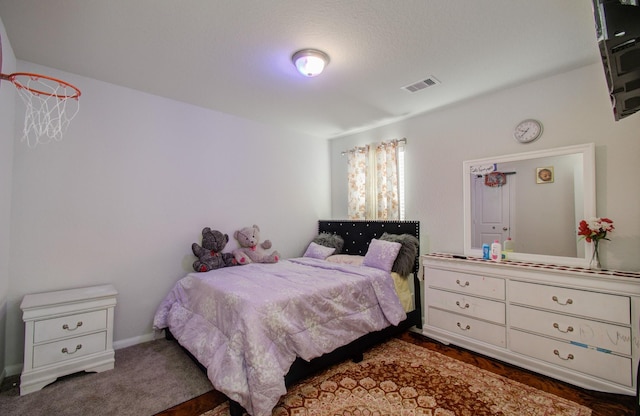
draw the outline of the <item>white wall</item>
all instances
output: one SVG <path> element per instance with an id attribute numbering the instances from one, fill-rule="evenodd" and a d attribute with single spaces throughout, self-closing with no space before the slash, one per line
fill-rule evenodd
<path id="1" fill-rule="evenodd" d="M 9 269 L 10 233 L 11 229 L 10 222 L 10 215 L 12 180 L 15 99 L 16 95 L 12 84 L 6 81 L 0 81 L 0 384 L 5 375 L 5 342 L 4 344 L 7 316 L 7 310 L 9 287 Z M 15 73 L 16 61 L 2 21 L 0 18 L 0 31 L 2 55 L 2 65 L 1 72 L 6 74 Z"/>
<path id="2" fill-rule="evenodd" d="M 156 307 L 175 282 L 192 268 L 191 243 L 200 241 L 202 227 L 208 226 L 228 233 L 233 243 L 227 246 L 228 252 L 234 247 L 233 230 L 256 223 L 261 227 L 264 239 L 270 239 L 284 257 L 300 256 L 317 231 L 317 219 L 330 217 L 328 141 L 305 136 L 216 112 L 25 62 L 18 61 L 18 70 L 42 73 L 65 80 L 81 88 L 80 111 L 62 140 L 31 149 L 15 139 L 14 153 L 10 282 L 7 321 L 7 365 L 21 364 L 24 332 L 19 304 L 24 294 L 107 283 L 113 283 L 119 292 L 115 314 L 115 339 L 122 346 L 152 333 L 151 323 Z M 16 118 L 23 118 L 23 107 L 17 105 Z"/>
<path id="3" fill-rule="evenodd" d="M 332 202 L 332 216 L 336 218 L 346 217 L 346 161 L 339 153 L 356 145 L 385 139 L 406 137 L 408 141 L 406 156 L 406 218 L 421 221 L 421 252 L 463 252 L 462 164 L 464 160 L 593 142 L 596 146 L 597 214 L 614 220 L 616 230 L 602 246 L 602 261 L 606 267 L 640 271 L 640 183 L 637 179 L 637 166 L 640 155 L 640 113 L 617 122 L 613 118 L 602 67 L 598 63 L 484 96 L 370 131 L 331 140 Z M 512 137 L 513 128 L 520 120 L 534 117 L 544 123 L 544 135 L 537 141 L 526 145 L 518 144 Z"/>

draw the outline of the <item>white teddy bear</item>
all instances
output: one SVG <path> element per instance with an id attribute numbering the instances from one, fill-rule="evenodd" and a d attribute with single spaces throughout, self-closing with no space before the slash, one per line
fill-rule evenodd
<path id="1" fill-rule="evenodd" d="M 273 246 L 268 239 L 259 244 L 260 236 L 260 228 L 256 225 L 253 226 L 240 229 L 234 233 L 234 238 L 237 240 L 240 247 L 232 252 L 238 264 L 241 265 L 248 264 L 253 262 L 258 263 L 274 263 L 278 262 L 280 255 L 277 250 L 270 253 L 266 252 Z"/>

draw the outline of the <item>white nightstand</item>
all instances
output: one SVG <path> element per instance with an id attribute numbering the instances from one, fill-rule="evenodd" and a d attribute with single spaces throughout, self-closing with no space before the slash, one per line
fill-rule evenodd
<path id="1" fill-rule="evenodd" d="M 75 289 L 26 295 L 21 304 L 25 326 L 24 368 L 21 377 L 20 395 L 24 395 L 39 390 L 59 377 L 80 371 L 99 372 L 113 369 L 115 360 L 113 346 L 113 316 L 117 292 L 113 285 L 104 285 Z"/>

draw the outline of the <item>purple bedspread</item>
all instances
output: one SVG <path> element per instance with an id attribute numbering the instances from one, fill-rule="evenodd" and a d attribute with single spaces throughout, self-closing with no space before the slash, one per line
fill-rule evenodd
<path id="1" fill-rule="evenodd" d="M 179 342 L 208 368 L 208 377 L 215 388 L 240 404 L 253 416 L 270 415 L 279 398 L 286 393 L 284 378 L 296 356 L 309 360 L 331 351 L 354 340 L 367 333 L 398 324 L 406 315 L 394 290 L 393 281 L 389 274 L 375 268 L 337 264 L 310 258 L 296 258 L 272 264 L 253 264 L 219 269 L 204 273 L 192 273 L 177 282 L 158 308 L 154 320 L 154 327 L 158 329 L 169 328 Z"/>

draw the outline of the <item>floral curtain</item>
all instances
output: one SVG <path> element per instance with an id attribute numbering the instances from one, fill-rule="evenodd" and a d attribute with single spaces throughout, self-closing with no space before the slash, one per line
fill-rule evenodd
<path id="1" fill-rule="evenodd" d="M 376 219 L 397 220 L 400 216 L 399 207 L 398 162 L 399 140 L 388 141 L 373 147 L 368 145 L 361 147 L 357 147 L 347 152 L 348 158 L 348 213 L 349 219 Z"/>
<path id="2" fill-rule="evenodd" d="M 348 158 L 348 215 L 349 219 L 367 219 L 366 191 L 367 185 L 367 173 L 369 169 L 369 161 L 370 145 L 361 147 L 357 147 L 347 152 Z"/>
<path id="3" fill-rule="evenodd" d="M 389 142 L 384 142 L 376 146 L 375 153 L 376 162 L 375 166 L 376 172 L 376 219 L 391 220 L 399 219 L 398 175 L 398 140 L 394 140 Z"/>

